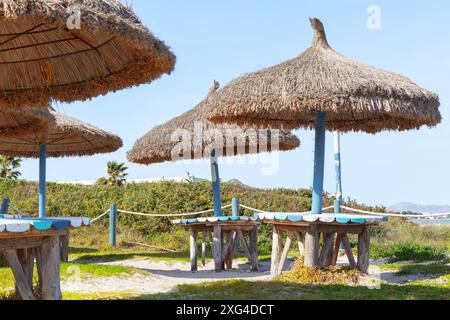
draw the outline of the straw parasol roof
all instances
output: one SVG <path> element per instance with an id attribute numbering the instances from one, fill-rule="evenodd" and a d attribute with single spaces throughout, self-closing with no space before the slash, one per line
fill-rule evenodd
<path id="1" fill-rule="evenodd" d="M 35 158 L 39 157 L 39 144 L 47 144 L 47 157 L 81 156 L 94 155 L 93 154 L 114 152 L 122 146 L 122 140 L 118 137 L 95 127 L 68 116 L 62 114 L 49 107 L 48 112 L 49 126 L 45 132 L 33 134 L 23 137 L 0 137 L 0 154 L 8 156 Z M 38 113 L 42 110 L 33 110 L 29 113 Z"/>
<path id="2" fill-rule="evenodd" d="M 315 111 L 325 111 L 328 130 L 351 131 L 360 131 L 375 133 L 384 130 L 403 130 L 419 128 L 424 125 L 433 126 L 441 121 L 439 97 L 435 94 L 419 87 L 409 79 L 399 74 L 376 69 L 349 59 L 336 52 L 329 46 L 323 25 L 319 20 L 314 18 L 310 20 L 314 33 L 313 45 L 298 57 L 275 66 L 242 76 L 232 81 L 207 102 L 206 119 L 215 122 L 224 122 L 238 124 L 292 128 L 306 127 L 311 129 L 315 125 Z"/>
<path id="3" fill-rule="evenodd" d="M 0 107 L 10 106 L 19 107 L 23 105 L 39 108 L 51 98 L 66 102 L 86 99 L 136 85 L 151 82 L 164 73 L 169 73 L 174 69 L 175 57 L 164 43 L 151 34 L 135 15 L 131 9 L 115 0 L 3 0 L 0 5 Z M 76 25 L 77 17 L 81 18 L 80 28 Z"/>
<path id="4" fill-rule="evenodd" d="M 47 128 L 49 119 L 47 110 L 37 110 L 31 113 L 29 112 L 34 109 L 26 107 L 14 109 L 0 109 L 0 137 L 22 136 L 43 131 Z"/>
<path id="5" fill-rule="evenodd" d="M 194 108 L 162 125 L 155 127 L 143 137 L 136 142 L 133 148 L 128 154 L 129 161 L 141 164 L 150 164 L 170 161 L 207 158 L 215 147 L 219 156 L 231 156 L 264 152 L 280 150 L 285 151 L 299 147 L 300 141 L 296 136 L 285 130 L 256 130 L 252 128 L 242 128 L 232 125 L 216 125 L 203 120 L 204 100 Z M 215 94 L 219 86 L 218 82 L 214 82 L 208 96 L 209 97 Z"/>

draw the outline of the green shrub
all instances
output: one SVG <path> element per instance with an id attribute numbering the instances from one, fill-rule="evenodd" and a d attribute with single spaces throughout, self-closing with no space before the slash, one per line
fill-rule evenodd
<path id="1" fill-rule="evenodd" d="M 371 245 L 371 257 L 375 259 L 385 258 L 389 258 L 389 262 L 406 261 L 424 262 L 425 261 L 444 261 L 448 260 L 447 250 L 445 247 L 439 246 L 424 245 L 415 243 L 405 242 L 407 243 L 397 243 L 389 245 Z"/>

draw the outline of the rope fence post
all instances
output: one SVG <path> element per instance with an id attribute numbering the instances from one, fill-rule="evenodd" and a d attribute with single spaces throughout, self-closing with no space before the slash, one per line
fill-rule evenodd
<path id="1" fill-rule="evenodd" d="M 232 200 L 232 215 L 233 217 L 237 217 L 240 216 L 239 207 L 240 207 L 239 200 L 240 199 L 234 198 Z"/>
<path id="2" fill-rule="evenodd" d="M 1 205 L 1 209 L 0 213 L 3 214 L 7 214 L 9 209 L 10 199 L 8 198 L 4 198 Z"/>
<path id="3" fill-rule="evenodd" d="M 109 238 L 109 244 L 114 247 L 116 246 L 116 237 L 117 217 L 117 205 L 115 204 L 111 204 L 110 207 L 110 224 L 109 229 L 110 233 Z"/>

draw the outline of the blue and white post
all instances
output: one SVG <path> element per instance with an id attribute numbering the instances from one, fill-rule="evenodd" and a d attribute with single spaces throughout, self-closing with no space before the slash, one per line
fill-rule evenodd
<path id="1" fill-rule="evenodd" d="M 46 218 L 46 165 L 47 151 L 47 147 L 44 143 L 39 146 L 39 218 Z"/>
<path id="2" fill-rule="evenodd" d="M 316 111 L 315 143 L 314 158 L 314 178 L 313 183 L 312 206 L 312 214 L 322 214 L 323 204 L 323 196 L 324 174 L 324 168 L 326 128 L 326 117 L 325 113 L 320 111 Z"/>
<path id="3" fill-rule="evenodd" d="M 341 163 L 340 140 L 340 133 L 338 132 L 334 132 L 334 154 L 335 162 L 336 184 L 336 198 L 334 206 L 334 212 L 337 214 L 341 213 L 341 208 L 343 201 L 342 187 L 341 172 Z"/>
<path id="4" fill-rule="evenodd" d="M 218 217 L 222 216 L 222 212 L 220 184 L 219 170 L 218 163 L 218 157 L 216 149 L 213 149 L 211 153 L 211 159 L 210 157 L 211 165 L 212 186 L 213 194 L 214 210 L 214 214 L 217 218 Z"/>

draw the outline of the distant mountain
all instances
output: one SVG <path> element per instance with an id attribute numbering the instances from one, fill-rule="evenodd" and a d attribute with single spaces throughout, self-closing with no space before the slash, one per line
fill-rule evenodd
<path id="1" fill-rule="evenodd" d="M 402 213 L 403 212 L 427 213 L 445 213 L 450 212 L 450 206 L 434 205 L 423 205 L 406 202 L 402 202 L 388 207 L 389 211 Z"/>
<path id="2" fill-rule="evenodd" d="M 244 188 L 251 188 L 250 186 L 246 185 L 239 180 L 237 179 L 232 179 L 228 181 L 228 183 L 237 184 Z"/>

